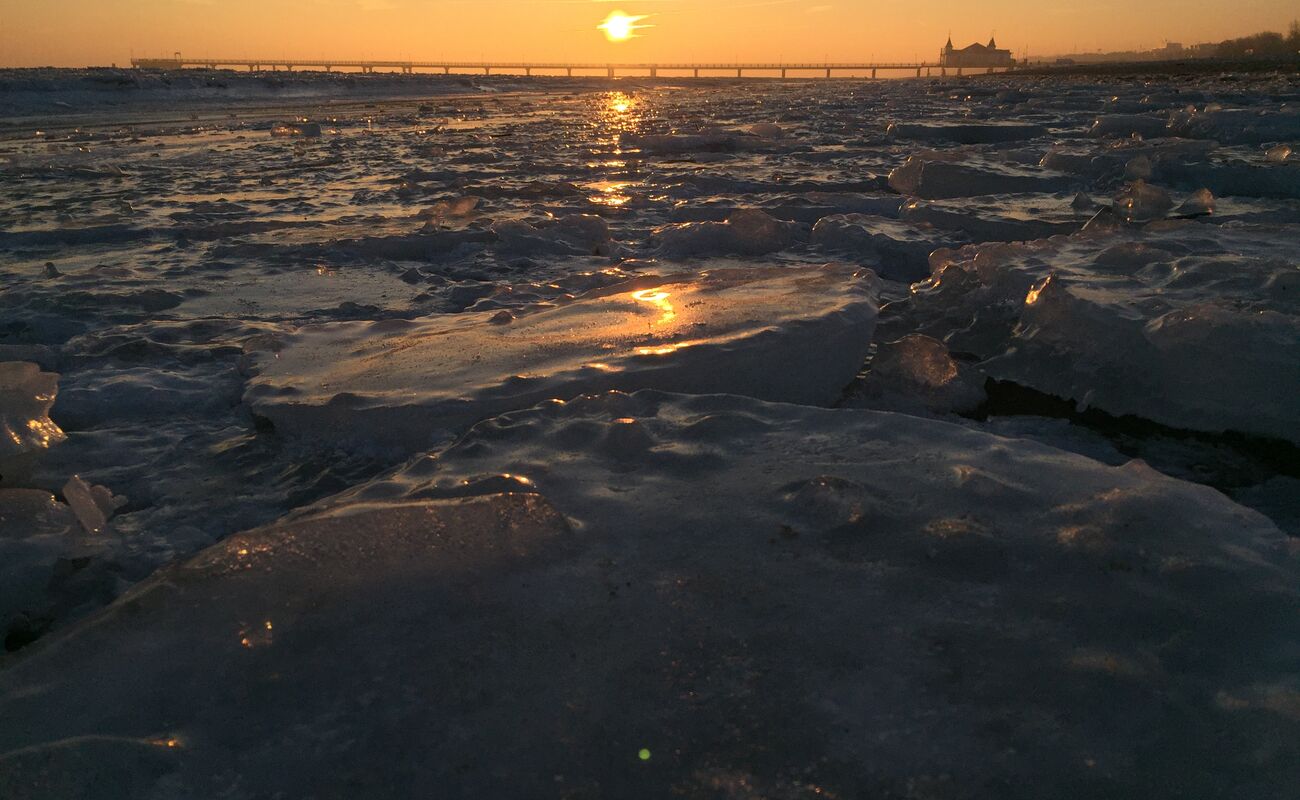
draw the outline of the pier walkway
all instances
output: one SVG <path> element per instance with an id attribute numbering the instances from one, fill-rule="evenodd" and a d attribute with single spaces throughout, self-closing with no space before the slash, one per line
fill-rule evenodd
<path id="1" fill-rule="evenodd" d="M 880 72 L 913 73 L 916 77 L 938 73 L 945 76 L 949 71 L 934 63 L 887 63 L 883 62 L 805 63 L 754 62 L 738 63 L 632 63 L 606 64 L 565 62 L 555 63 L 513 61 L 416 61 L 213 58 L 181 57 L 179 53 L 172 58 L 132 58 L 132 66 L 140 69 L 173 70 L 188 68 L 245 68 L 254 72 L 298 69 L 330 71 L 337 70 L 358 70 L 364 73 L 384 71 L 412 74 L 417 71 L 441 71 L 446 74 L 471 72 L 489 75 L 494 73 L 568 75 L 603 74 L 610 78 L 631 74 L 657 77 L 665 73 L 676 76 L 727 76 L 742 77 L 749 72 L 785 78 L 792 76 L 830 78 L 836 73 L 860 73 L 876 78 Z M 954 73 L 961 76 L 962 68 L 955 68 Z M 994 70 L 979 68 L 974 72 Z"/>

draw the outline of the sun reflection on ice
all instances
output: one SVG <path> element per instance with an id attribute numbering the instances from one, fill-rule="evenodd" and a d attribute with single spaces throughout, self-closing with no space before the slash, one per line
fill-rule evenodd
<path id="1" fill-rule="evenodd" d="M 683 346 L 676 344 L 668 344 L 654 347 L 641 347 L 636 349 L 636 354 L 644 356 L 658 356 L 669 355 L 675 352 Z"/>
<path id="2" fill-rule="evenodd" d="M 658 288 L 633 292 L 631 296 L 637 301 L 649 304 L 662 311 L 662 315 L 655 324 L 665 324 L 675 319 L 676 313 L 673 306 L 668 300 L 671 294 Z"/>
<path id="3" fill-rule="evenodd" d="M 605 94 L 597 113 L 599 124 L 620 132 L 634 132 L 642 120 L 641 108 L 643 102 L 635 95 L 620 91 L 616 91 Z"/>
<path id="4" fill-rule="evenodd" d="M 589 201 L 595 204 L 611 207 L 620 207 L 628 203 L 632 197 L 623 191 L 631 184 L 626 182 L 603 181 L 592 185 L 600 193 L 591 197 Z"/>

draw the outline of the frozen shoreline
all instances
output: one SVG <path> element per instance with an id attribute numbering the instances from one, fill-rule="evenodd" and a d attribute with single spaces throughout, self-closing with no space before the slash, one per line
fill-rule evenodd
<path id="1" fill-rule="evenodd" d="M 123 797 L 300 794 L 348 781 L 392 797 L 456 783 L 469 796 L 571 790 L 573 796 L 852 796 L 926 791 L 937 797 L 1149 795 L 1168 785 L 1245 799 L 1295 784 L 1300 506 L 1299 382 L 1300 88 L 1290 76 L 1139 85 L 1046 79 L 685 85 L 474 80 L 475 93 L 406 95 L 406 80 L 326 84 L 295 74 L 301 95 L 273 100 L 261 89 L 213 103 L 202 85 L 175 107 L 90 100 L 81 119 L 22 100 L 53 125 L 0 128 L 0 632 L 0 785 L 18 781 L 43 798 L 110 780 Z M 401 741 L 436 742 L 423 768 L 393 773 L 381 764 L 407 761 Z M 356 762 L 336 755 L 342 742 L 360 743 Z"/>

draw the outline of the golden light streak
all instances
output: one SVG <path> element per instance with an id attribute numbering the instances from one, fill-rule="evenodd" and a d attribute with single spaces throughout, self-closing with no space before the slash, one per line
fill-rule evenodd
<path id="1" fill-rule="evenodd" d="M 647 289 L 633 292 L 631 296 L 637 301 L 647 303 L 654 306 L 663 312 L 663 316 L 658 320 L 658 324 L 664 324 L 674 319 L 676 315 L 673 305 L 668 300 L 670 293 L 658 289 Z"/>

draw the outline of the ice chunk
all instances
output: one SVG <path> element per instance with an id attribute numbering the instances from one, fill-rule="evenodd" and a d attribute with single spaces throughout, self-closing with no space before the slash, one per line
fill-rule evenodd
<path id="1" fill-rule="evenodd" d="M 103 531 L 113 513 L 126 503 L 126 499 L 120 496 L 116 497 L 105 486 L 91 485 L 78 475 L 74 475 L 65 484 L 62 491 L 65 499 L 83 528 L 90 534 L 96 534 Z"/>
<path id="2" fill-rule="evenodd" d="M 47 415 L 57 396 L 59 374 L 44 372 L 35 364 L 27 362 L 2 362 L 0 367 L 0 454 L 1 458 L 50 447 L 67 438 L 62 431 Z"/>
<path id="3" fill-rule="evenodd" d="M 774 123 L 768 122 L 759 122 L 749 127 L 748 132 L 756 136 L 772 139 L 778 139 L 785 137 L 785 130 L 780 126 Z"/>
<path id="4" fill-rule="evenodd" d="M 824 217 L 813 227 L 811 243 L 827 250 L 850 253 L 858 260 L 866 261 L 885 279 L 911 282 L 929 276 L 929 254 L 939 246 L 959 244 L 964 237 L 924 227 L 862 214 L 846 214 Z"/>
<path id="5" fill-rule="evenodd" d="M 582 255 L 607 254 L 609 250 L 610 235 L 607 223 L 599 216 L 574 214 L 563 217 L 551 225 L 540 227 L 518 220 L 496 222 L 492 227 L 492 231 L 498 238 L 498 250 L 515 255 L 557 254 L 562 255 Z"/>
<path id="6" fill-rule="evenodd" d="M 67 436 L 47 415 L 57 396 L 59 374 L 44 372 L 33 362 L 0 362 L 0 484 L 8 485 L 13 482 L 13 474 L 25 470 L 19 465 L 30 456 L 64 440 Z"/>
<path id="7" fill-rule="evenodd" d="M 1131 181 L 1136 180 L 1150 180 L 1154 172 L 1154 168 L 1150 159 L 1145 155 L 1140 155 L 1126 162 L 1124 173 L 1124 178 Z"/>
<path id="8" fill-rule="evenodd" d="M 200 797 L 238 776 L 268 796 L 298 797 L 343 785 L 351 796 L 549 797 L 562 787 L 591 787 L 599 797 L 719 796 L 804 797 L 865 797 L 945 772 L 969 787 L 1027 785 L 1043 796 L 1075 796 L 1082 785 L 1113 796 L 1144 796 L 1154 784 L 1230 790 L 1245 776 L 1258 796 L 1284 796 L 1292 785 L 1300 744 L 1288 735 L 1289 647 L 1299 635 L 1300 572 L 1280 530 L 1213 490 L 1168 478 L 1136 462 L 1118 468 L 1044 446 L 899 414 L 775 405 L 733 396 L 686 396 L 608 394 L 517 412 L 476 428 L 451 450 L 277 525 L 236 536 L 145 582 L 102 613 L 0 670 L 0 784 L 46 795 L 90 796 L 128 772 L 138 797 Z M 148 751 L 162 763 L 145 770 L 124 752 Z"/>
<path id="9" fill-rule="evenodd" d="M 1213 214 L 1215 205 L 1215 198 L 1209 190 L 1203 188 L 1193 193 L 1185 199 L 1183 203 L 1177 208 L 1176 213 L 1182 216 L 1203 216 Z"/>
<path id="10" fill-rule="evenodd" d="M 586 392 L 651 387 L 690 392 L 736 392 L 774 400 L 823 404 L 833 402 L 864 363 L 876 317 L 875 275 L 850 267 L 725 269 L 660 277 L 648 276 L 593 291 L 564 306 L 518 313 L 509 321 L 497 319 L 497 312 L 472 312 L 405 320 L 329 324 L 302 328 L 279 353 L 261 353 L 245 399 L 255 413 L 270 419 L 282 433 L 417 451 L 486 417 L 549 399 L 567 399 Z"/>
<path id="11" fill-rule="evenodd" d="M 1283 141 L 1292 141 L 1300 137 L 1300 110 L 1292 103 L 1262 103 L 1259 107 L 1226 109 L 1209 106 L 1199 112 L 1194 109 L 1172 113 L 1169 124 L 1170 133 L 1190 138 L 1210 139 L 1229 144 L 1259 144 Z"/>
<path id="12" fill-rule="evenodd" d="M 756 256 L 783 250 L 793 244 L 799 232 L 808 229 L 795 223 L 779 221 L 759 209 L 740 209 L 731 214 L 725 223 L 707 222 L 674 224 L 657 228 L 649 243 L 661 256 L 678 259 L 707 256 L 736 255 Z"/>
<path id="13" fill-rule="evenodd" d="M 978 408 L 984 400 L 983 378 L 952 358 L 946 346 L 937 340 L 921 334 L 911 334 L 896 341 L 879 344 L 860 396 L 869 407 L 908 411 L 919 408 L 938 413 L 966 413 Z"/>
<path id="14" fill-rule="evenodd" d="M 1265 161 L 1276 164 L 1285 163 L 1291 156 L 1293 151 L 1289 145 L 1283 144 L 1279 144 L 1268 149 L 1265 154 Z"/>
<path id="15" fill-rule="evenodd" d="M 1007 167 L 995 168 L 991 165 L 981 167 L 969 164 L 923 159 L 911 155 L 904 164 L 889 174 L 889 186 L 902 194 L 929 199 L 941 199 L 1000 194 L 1038 192 L 1055 192 L 1067 190 L 1073 182 L 1064 176 L 1058 176 Z"/>
<path id="16" fill-rule="evenodd" d="M 475 196 L 465 196 L 438 201 L 420 212 L 418 216 L 428 219 L 431 223 L 450 218 L 461 218 L 471 214 L 483 203 L 483 198 Z"/>
<path id="17" fill-rule="evenodd" d="M 1115 198 L 1116 208 L 1127 218 L 1132 221 L 1145 221 L 1164 217 L 1173 206 L 1173 202 L 1165 190 L 1139 179 L 1132 182 Z"/>
<path id="18" fill-rule="evenodd" d="M 1011 245 L 986 244 L 933 254 L 934 277 L 916 285 L 907 306 L 895 305 L 885 336 L 916 330 L 983 360 L 979 367 L 992 377 L 1015 382 L 1116 416 L 1133 415 L 1177 428 L 1219 432 L 1227 430 L 1300 442 L 1300 405 L 1294 402 L 1294 387 L 1300 384 L 1300 302 L 1285 287 L 1295 284 L 1290 227 L 1253 226 L 1243 231 L 1180 220 L 1150 225 L 1143 232 L 1091 230 L 1072 236 Z"/>

